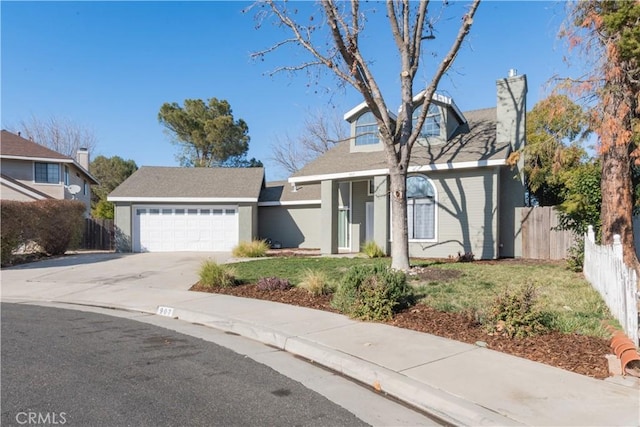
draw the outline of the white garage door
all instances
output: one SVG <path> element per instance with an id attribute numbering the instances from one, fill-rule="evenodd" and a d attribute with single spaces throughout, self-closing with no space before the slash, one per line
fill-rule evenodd
<path id="1" fill-rule="evenodd" d="M 209 251 L 230 251 L 238 242 L 238 214 L 236 206 L 212 206 L 208 207 L 196 206 L 135 206 L 134 211 L 134 239 L 133 246 L 135 252 Z"/>

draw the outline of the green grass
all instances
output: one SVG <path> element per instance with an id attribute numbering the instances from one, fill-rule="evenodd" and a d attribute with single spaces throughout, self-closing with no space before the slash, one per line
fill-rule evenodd
<path id="1" fill-rule="evenodd" d="M 472 262 L 468 263 L 453 263 L 416 260 L 415 263 L 433 268 L 457 270 L 462 273 L 458 278 L 444 282 L 436 281 L 425 282 L 409 281 L 417 290 L 422 302 L 442 311 L 460 312 L 469 310 L 482 312 L 491 306 L 496 297 L 505 289 L 517 289 L 530 283 L 536 286 L 540 310 L 553 314 L 553 328 L 564 333 L 575 333 L 605 337 L 609 336 L 600 323 L 604 320 L 613 321 L 605 304 L 599 295 L 579 273 L 572 272 L 566 269 L 564 263 L 541 263 L 529 264 L 506 261 L 492 264 Z M 276 276 L 289 279 L 295 286 L 303 280 L 305 272 L 311 269 L 325 272 L 328 280 L 335 283 L 339 282 L 344 272 L 352 265 L 390 263 L 389 258 L 376 260 L 364 258 L 300 257 L 276 257 L 233 264 L 237 280 L 254 283 L 262 277 Z"/>

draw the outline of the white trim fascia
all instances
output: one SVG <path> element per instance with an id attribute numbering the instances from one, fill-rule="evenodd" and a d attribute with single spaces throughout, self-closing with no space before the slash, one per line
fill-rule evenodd
<path id="1" fill-rule="evenodd" d="M 485 160 L 464 162 L 452 163 L 444 163 L 415 166 L 410 166 L 407 173 L 434 171 L 452 170 L 487 167 L 506 166 L 506 159 L 498 159 L 496 160 Z M 296 183 L 311 182 L 327 180 L 331 180 L 366 177 L 373 176 L 388 175 L 388 169 L 377 169 L 373 170 L 368 170 L 336 173 L 332 174 L 314 175 L 295 177 L 288 178 L 289 183 L 296 184 Z"/>
<path id="2" fill-rule="evenodd" d="M 51 158 L 41 157 L 32 157 L 20 156 L 6 155 L 2 155 L 0 158 L 7 159 L 21 160 L 32 161 L 44 162 L 53 163 L 75 163 L 73 159 L 70 158 L 66 159 Z"/>
<path id="3" fill-rule="evenodd" d="M 348 122 L 351 123 L 356 116 L 359 116 L 362 111 L 368 109 L 366 102 L 362 102 L 344 114 L 343 119 Z M 394 121 L 397 120 L 397 115 L 387 109 L 387 112 Z"/>
<path id="4" fill-rule="evenodd" d="M 47 198 L 26 188 L 24 187 L 23 187 L 1 177 L 0 178 L 0 183 L 17 191 L 21 193 L 34 198 L 38 200 L 43 200 Z"/>
<path id="5" fill-rule="evenodd" d="M 217 198 L 207 197 L 138 197 L 116 196 L 108 196 L 107 200 L 111 202 L 123 202 L 146 203 L 161 203 L 165 204 L 178 203 L 226 203 L 257 202 L 258 198 L 227 198 L 221 197 Z"/>
<path id="6" fill-rule="evenodd" d="M 310 205 L 321 204 L 321 200 L 301 200 L 299 201 L 275 201 L 259 202 L 258 205 L 259 207 L 264 206 L 264 207 L 275 206 L 285 206 L 306 205 Z"/>

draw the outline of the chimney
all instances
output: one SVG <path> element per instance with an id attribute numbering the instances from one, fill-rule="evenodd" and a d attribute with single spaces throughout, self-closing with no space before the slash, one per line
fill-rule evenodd
<path id="1" fill-rule="evenodd" d="M 526 104 L 527 84 L 526 75 L 518 75 L 514 68 L 509 71 L 509 77 L 497 80 L 496 84 L 497 88 L 497 123 L 496 136 L 498 145 L 510 143 L 512 151 L 516 151 L 524 147 L 525 141 L 526 109 Z"/>
<path id="2" fill-rule="evenodd" d="M 87 148 L 83 147 L 79 148 L 76 154 L 76 161 L 87 171 L 89 171 L 89 165 L 90 161 L 89 152 Z"/>

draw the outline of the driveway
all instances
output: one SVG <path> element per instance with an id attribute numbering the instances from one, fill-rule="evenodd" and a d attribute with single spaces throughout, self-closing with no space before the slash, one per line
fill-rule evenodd
<path id="1" fill-rule="evenodd" d="M 186 290 L 198 280 L 198 270 L 203 261 L 212 259 L 222 264 L 231 258 L 230 253 L 196 252 L 177 252 L 173 253 L 138 253 L 134 254 L 108 253 L 91 253 L 68 255 L 63 257 L 25 264 L 1 270 L 3 286 L 18 283 L 77 284 L 108 285 L 123 284 L 151 288 Z"/>

